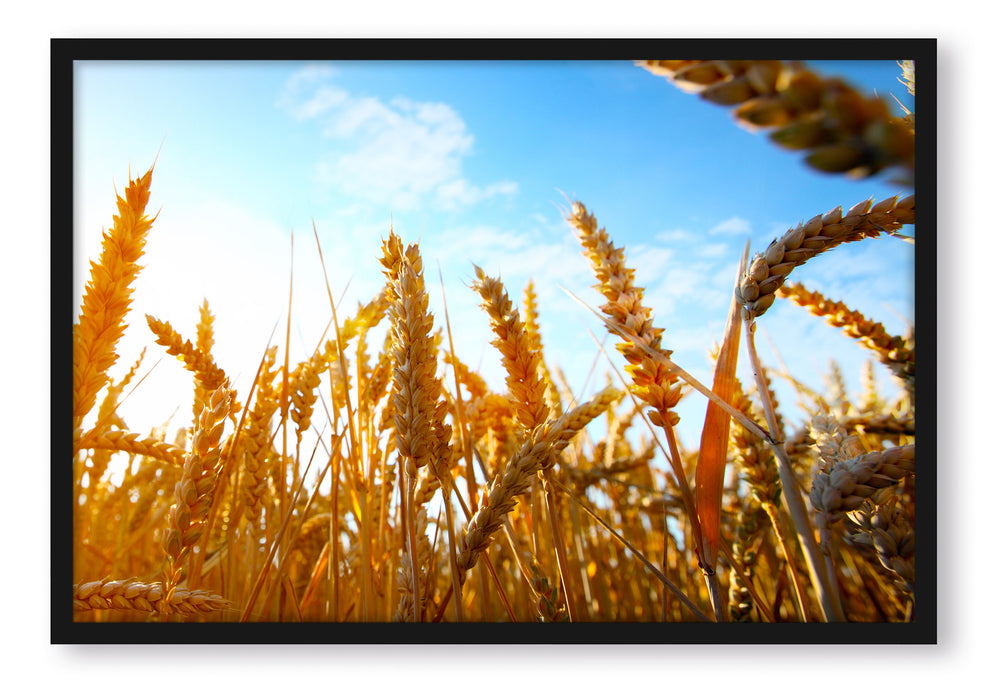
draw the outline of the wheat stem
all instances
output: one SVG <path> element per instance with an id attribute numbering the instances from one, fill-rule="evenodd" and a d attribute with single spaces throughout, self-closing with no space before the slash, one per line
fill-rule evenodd
<path id="1" fill-rule="evenodd" d="M 755 319 L 748 319 L 746 330 L 747 349 L 772 438 L 770 442 L 777 461 L 782 492 L 804 554 L 823 615 L 828 622 L 846 621 L 837 592 L 830 584 L 824 559 L 814 536 L 809 516 L 788 456 L 783 447 L 783 437 L 780 429 L 755 347 Z"/>

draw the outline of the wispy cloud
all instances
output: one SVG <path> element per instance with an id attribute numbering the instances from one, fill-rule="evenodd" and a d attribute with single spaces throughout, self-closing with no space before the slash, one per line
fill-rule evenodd
<path id="1" fill-rule="evenodd" d="M 474 138 L 460 114 L 449 105 L 437 102 L 420 102 L 399 96 L 386 101 L 376 96 L 357 96 L 331 83 L 333 72 L 306 68 L 287 81 L 278 105 L 299 121 L 315 120 L 320 125 L 328 150 L 315 167 L 320 183 L 352 198 L 401 210 L 417 209 L 425 203 L 443 210 L 452 210 L 516 192 L 517 184 L 508 180 L 487 184 L 471 183 L 463 173 L 463 163 L 473 150 Z"/>
<path id="2" fill-rule="evenodd" d="M 751 233 L 752 229 L 751 223 L 748 220 L 735 216 L 720 222 L 710 229 L 710 234 L 746 234 Z"/>
<path id="3" fill-rule="evenodd" d="M 661 242 L 668 243 L 672 243 L 686 241 L 696 237 L 696 235 L 683 229 L 678 228 L 676 229 L 666 230 L 655 235 L 655 239 Z"/>
<path id="4" fill-rule="evenodd" d="M 470 205 L 498 195 L 512 195 L 519 189 L 517 183 L 510 181 L 505 181 L 481 187 L 472 184 L 462 177 L 455 180 L 439 185 L 436 189 L 436 201 L 439 208 L 445 210 L 456 209 L 463 205 Z"/>
<path id="5" fill-rule="evenodd" d="M 674 249 L 640 245 L 632 248 L 627 252 L 627 263 L 635 269 L 636 281 L 639 285 L 648 284 L 662 276 L 673 258 L 675 253 Z"/>

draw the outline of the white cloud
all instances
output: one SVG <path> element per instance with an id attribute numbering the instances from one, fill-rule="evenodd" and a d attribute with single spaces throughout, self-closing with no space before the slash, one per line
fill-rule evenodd
<path id="1" fill-rule="evenodd" d="M 457 227 L 444 231 L 439 238 L 440 247 L 436 252 L 442 262 L 450 261 L 455 262 L 469 259 L 479 264 L 490 259 L 493 253 L 499 251 L 524 249 L 532 241 L 532 237 L 520 233 L 504 231 L 494 226 L 479 225 Z"/>
<path id="2" fill-rule="evenodd" d="M 648 246 L 638 246 L 626 251 L 626 264 L 634 269 L 635 278 L 637 286 L 644 286 L 661 277 L 673 258 L 675 253 L 674 249 Z"/>
<path id="3" fill-rule="evenodd" d="M 728 244 L 724 243 L 716 243 L 712 244 L 699 246 L 697 250 L 698 257 L 704 259 L 722 259 L 727 253 L 729 249 Z"/>
<path id="4" fill-rule="evenodd" d="M 311 86 L 325 81 L 334 76 L 337 72 L 335 68 L 326 64 L 309 64 L 292 75 L 286 83 L 284 93 L 277 104 L 281 106 L 288 106 L 299 93 Z"/>
<path id="5" fill-rule="evenodd" d="M 655 239 L 661 242 L 670 243 L 690 240 L 695 237 L 695 234 L 679 228 L 661 232 L 655 235 Z"/>
<path id="6" fill-rule="evenodd" d="M 401 210 L 416 209 L 426 200 L 439 209 L 452 210 L 498 196 L 512 195 L 518 188 L 515 182 L 505 181 L 484 185 L 472 183 L 463 174 L 463 162 L 471 154 L 474 138 L 461 116 L 449 105 L 437 102 L 419 102 L 400 96 L 386 102 L 377 97 L 356 96 L 344 89 L 326 82 L 333 74 L 305 70 L 288 80 L 278 105 L 299 120 L 317 120 L 329 149 L 316 165 L 317 177 L 322 184 L 348 197 Z"/>
<path id="7" fill-rule="evenodd" d="M 732 217 L 720 222 L 710 229 L 710 234 L 746 234 L 751 233 L 752 229 L 751 223 L 747 220 L 740 217 Z"/>
<path id="8" fill-rule="evenodd" d="M 436 190 L 436 202 L 439 209 L 446 210 L 455 209 L 462 205 L 471 205 L 483 200 L 502 194 L 507 195 L 514 194 L 518 189 L 517 182 L 505 181 L 486 186 L 482 188 L 473 185 L 463 178 L 458 179 L 439 185 Z"/>

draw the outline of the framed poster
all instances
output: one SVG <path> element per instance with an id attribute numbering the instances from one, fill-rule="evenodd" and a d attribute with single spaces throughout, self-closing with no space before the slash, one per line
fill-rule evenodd
<path id="1" fill-rule="evenodd" d="M 934 263 L 934 40 L 838 41 L 121 41 L 52 40 L 53 241 L 72 235 L 72 259 L 52 258 L 60 310 L 72 305 L 72 342 L 53 369 L 55 454 L 73 462 L 72 478 L 54 458 L 52 641 L 619 643 L 640 642 L 935 643 L 934 300 L 915 299 L 915 279 Z"/>

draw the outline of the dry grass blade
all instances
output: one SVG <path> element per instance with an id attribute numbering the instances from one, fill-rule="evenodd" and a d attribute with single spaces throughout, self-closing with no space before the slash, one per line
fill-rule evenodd
<path id="1" fill-rule="evenodd" d="M 662 584 L 678 598 L 699 621 L 708 622 L 713 621 L 702 611 L 665 575 L 650 562 L 643 554 L 596 513 L 591 507 L 586 504 L 564 485 L 560 485 L 560 489 L 574 499 L 580 507 L 601 525 L 629 551 L 648 568 L 650 572 L 660 580 Z"/>
<path id="2" fill-rule="evenodd" d="M 709 401 L 701 437 L 695 478 L 697 510 L 701 529 L 702 547 L 700 561 L 710 578 L 714 571 L 718 554 L 721 529 L 722 496 L 730 430 L 730 415 L 714 402 Z M 733 300 L 716 366 L 712 390 L 714 394 L 727 401 L 731 400 L 735 388 L 741 324 L 740 306 Z"/>

